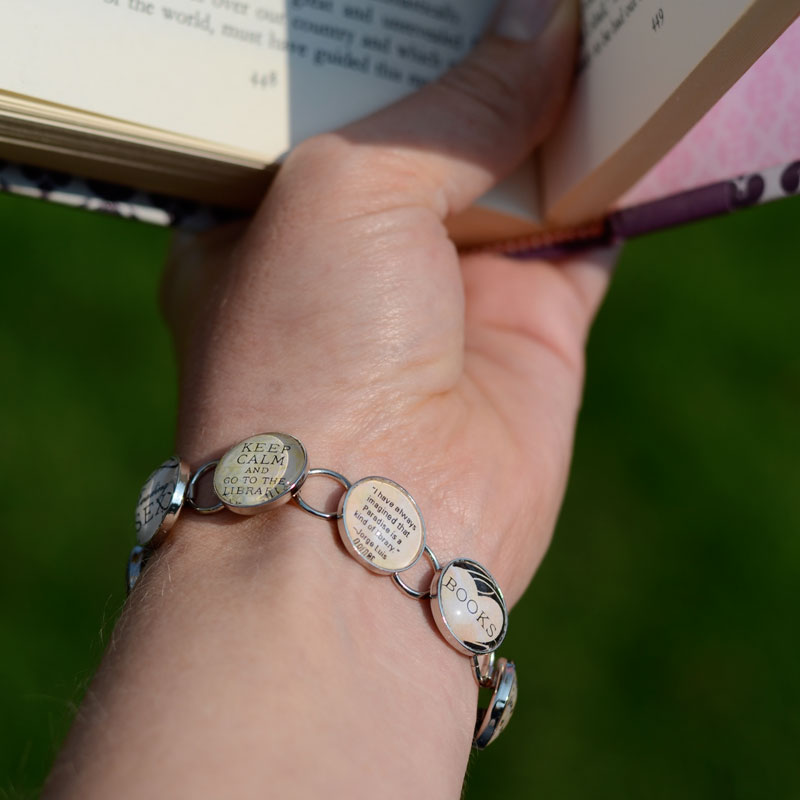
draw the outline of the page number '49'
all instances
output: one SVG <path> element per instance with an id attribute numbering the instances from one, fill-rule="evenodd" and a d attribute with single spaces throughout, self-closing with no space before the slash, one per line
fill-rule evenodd
<path id="1" fill-rule="evenodd" d="M 250 83 L 254 88 L 267 89 L 276 87 L 278 82 L 278 76 L 276 71 L 272 70 L 267 72 L 260 72 L 254 71 L 250 77 Z"/>
<path id="2" fill-rule="evenodd" d="M 658 8 L 657 12 L 653 15 L 651 23 L 653 31 L 656 32 L 663 26 L 664 22 L 664 13 L 663 8 Z"/>

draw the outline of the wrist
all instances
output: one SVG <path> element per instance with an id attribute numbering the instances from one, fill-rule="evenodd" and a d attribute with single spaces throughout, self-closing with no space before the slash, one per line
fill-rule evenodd
<path id="1" fill-rule="evenodd" d="M 390 780 L 399 793 L 433 797 L 457 796 L 471 746 L 477 695 L 471 660 L 444 643 L 431 616 L 446 607 L 442 598 L 448 595 L 456 627 L 437 625 L 451 644 L 466 654 L 497 645 L 486 626 L 462 615 L 472 604 L 487 623 L 492 613 L 491 577 L 470 561 L 437 566 L 439 598 L 418 602 L 397 589 L 388 575 L 413 563 L 403 574 L 409 585 L 426 590 L 433 573 L 414 558 L 421 553 L 425 527 L 413 500 L 397 485 L 380 477 L 358 480 L 344 498 L 341 539 L 334 523 L 312 518 L 291 503 L 254 516 L 226 513 L 204 518 L 185 512 L 173 530 L 161 537 L 117 630 L 114 644 L 85 709 L 86 714 L 127 721 L 140 719 L 126 745 L 148 762 L 164 751 L 172 755 L 169 766 L 150 777 L 152 791 L 164 793 L 185 781 L 186 762 L 216 758 L 226 765 L 219 779 L 226 782 L 241 760 L 266 749 L 272 756 L 246 777 L 254 791 L 262 780 L 303 797 L 335 785 L 343 795 L 359 789 L 378 795 Z M 267 436 L 241 442 L 225 454 L 214 471 L 214 490 L 225 501 L 224 487 L 252 479 L 248 458 L 279 458 L 290 437 Z M 175 486 L 169 508 L 181 491 L 164 475 L 186 471 L 175 461 L 162 466 L 145 485 L 137 512 L 142 544 L 157 535 L 158 514 L 168 486 Z M 282 462 L 259 462 L 257 480 L 276 490 L 273 502 L 289 495 L 305 458 L 301 444 L 293 443 Z M 345 549 L 348 519 L 374 531 L 371 555 L 397 550 L 378 576 L 360 567 L 378 568 L 361 547 Z M 75 745 L 66 749 L 66 757 L 103 750 L 96 724 L 76 724 Z M 341 487 L 324 498 L 326 481 L 314 480 L 301 491 L 315 508 L 335 508 Z M 83 766 L 89 777 L 85 795 L 97 794 L 113 772 L 101 758 Z M 232 511 L 261 510 L 267 502 L 262 494 L 227 499 Z M 297 782 L 298 758 L 308 751 L 324 754 Z M 399 777 L 391 765 L 399 761 L 419 767 Z M 471 575 L 482 588 L 468 599 Z"/>
<path id="2" fill-rule="evenodd" d="M 427 603 L 406 598 L 389 580 L 360 569 L 345 552 L 332 524 L 310 518 L 292 506 L 256 517 L 182 521 L 149 566 L 132 600 L 129 635 L 135 639 L 151 636 L 204 655 L 202 668 L 209 691 L 232 706 L 246 696 L 255 710 L 250 738 L 277 751 L 299 737 L 332 760 L 319 766 L 333 785 L 345 787 L 355 765 L 361 771 L 352 788 L 362 791 L 374 781 L 372 796 L 382 796 L 387 783 L 423 797 L 457 797 L 470 749 L 477 696 L 469 659 L 458 654 L 438 636 Z M 172 692 L 185 692 L 192 675 L 171 674 Z M 419 773 L 406 773 L 408 764 L 419 764 Z M 307 778 L 313 781 L 317 774 L 312 768 Z"/>
<path id="3" fill-rule="evenodd" d="M 298 641 L 319 643 L 326 662 L 351 653 L 364 661 L 381 660 L 381 667 L 400 674 L 413 669 L 408 679 L 419 684 L 423 666 L 431 689 L 440 682 L 458 691 L 450 700 L 458 703 L 462 697 L 469 716 L 473 718 L 477 688 L 471 676 L 471 659 L 455 651 L 442 638 L 434 622 L 429 599 L 415 600 L 399 590 L 389 578 L 362 569 L 344 549 L 334 522 L 313 519 L 292 504 L 251 518 L 226 514 L 204 519 L 183 517 L 165 545 L 157 551 L 147 570 L 147 590 L 142 594 L 163 596 L 165 604 L 173 601 L 167 596 L 182 593 L 184 604 L 238 608 L 243 615 L 262 615 L 265 643 L 282 648 Z M 403 576 L 409 585 L 427 590 L 433 573 L 424 558 Z"/>

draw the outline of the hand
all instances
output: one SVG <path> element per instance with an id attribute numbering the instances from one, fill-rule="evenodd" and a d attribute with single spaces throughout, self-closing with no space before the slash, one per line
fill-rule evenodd
<path id="1" fill-rule="evenodd" d="M 289 156 L 256 219 L 245 229 L 178 243 L 165 287 L 165 309 L 177 342 L 182 375 L 178 450 L 195 466 L 249 435 L 270 429 L 295 434 L 307 445 L 312 465 L 332 468 L 353 479 L 366 474 L 386 474 L 408 489 L 419 503 L 429 527 L 429 544 L 442 557 L 468 553 L 492 569 L 512 603 L 520 596 L 545 552 L 562 498 L 581 392 L 584 338 L 607 282 L 610 254 L 597 254 L 568 263 L 519 262 L 492 255 L 458 256 L 442 220 L 465 208 L 501 177 L 512 171 L 547 133 L 564 99 L 573 57 L 573 5 L 563 3 L 537 44 L 490 37 L 469 60 L 442 80 L 389 109 L 341 131 L 305 142 Z"/>
<path id="2" fill-rule="evenodd" d="M 442 223 L 515 168 L 547 133 L 563 101 L 574 58 L 574 3 L 520 1 L 509 4 L 496 29 L 461 66 L 415 95 L 353 126 L 309 141 L 291 153 L 252 223 L 177 243 L 164 286 L 164 307 L 176 340 L 180 371 L 179 453 L 195 468 L 251 434 L 276 430 L 300 437 L 314 466 L 330 467 L 351 479 L 381 474 L 403 485 L 416 499 L 427 523 L 429 544 L 442 561 L 464 555 L 486 564 L 512 604 L 525 588 L 548 545 L 564 489 L 582 383 L 584 339 L 608 278 L 611 255 L 599 254 L 565 263 L 517 262 L 490 255 L 459 256 Z M 396 590 L 388 579 L 368 573 L 332 542 L 332 527 L 291 507 L 247 518 L 225 513 L 201 520 L 186 511 L 138 583 L 46 791 L 46 796 L 339 797 L 458 797 L 468 757 L 477 695 L 469 661 L 443 643 L 422 607 Z M 303 495 L 321 492 L 323 481 L 309 481 Z"/>

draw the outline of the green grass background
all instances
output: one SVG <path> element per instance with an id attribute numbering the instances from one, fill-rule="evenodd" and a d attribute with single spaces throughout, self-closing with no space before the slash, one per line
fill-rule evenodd
<path id="1" fill-rule="evenodd" d="M 800 315 L 799 199 L 649 237 L 626 246 L 611 293 L 592 334 L 585 404 L 580 421 L 573 474 L 553 547 L 522 603 L 514 611 L 505 653 L 516 660 L 522 683 L 517 715 L 502 739 L 470 763 L 466 797 L 605 798 L 800 798 L 800 699 L 797 609 L 800 580 Z M 155 305 L 160 268 L 169 233 L 149 226 L 0 195 L 2 241 L 0 443 L 3 452 L 0 578 L 0 798 L 35 797 L 122 605 L 124 564 L 132 538 L 132 503 L 144 477 L 171 449 L 176 394 L 171 346 Z"/>

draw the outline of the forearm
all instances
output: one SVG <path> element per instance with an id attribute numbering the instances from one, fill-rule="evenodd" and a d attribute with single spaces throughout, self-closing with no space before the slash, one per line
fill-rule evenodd
<path id="1" fill-rule="evenodd" d="M 177 251 L 163 294 L 182 368 L 178 450 L 194 467 L 258 430 L 286 430 L 303 438 L 314 466 L 331 466 L 353 479 L 376 473 L 398 481 L 419 503 L 432 547 L 442 562 L 462 555 L 487 565 L 512 605 L 528 583 L 547 546 L 565 482 L 575 411 L 579 402 L 583 340 L 608 276 L 604 262 L 529 264 L 481 253 L 460 258 L 442 224 L 524 160 L 554 121 L 572 71 L 577 3 L 520 0 L 498 17 L 498 30 L 447 76 L 389 109 L 335 134 L 309 140 L 289 155 L 254 222 L 234 238 L 193 239 Z M 387 576 L 372 575 L 343 550 L 333 524 L 314 519 L 290 505 L 247 519 L 227 513 L 200 520 L 186 510 L 138 582 L 49 785 L 49 797 L 304 797 L 457 798 L 460 793 L 475 720 L 477 691 L 469 659 L 447 645 L 432 622 L 428 605 L 405 597 Z M 424 586 L 417 567 L 409 580 Z"/>
<path id="2" fill-rule="evenodd" d="M 331 524 L 307 516 L 290 505 L 252 519 L 181 519 L 171 540 L 149 564 L 121 618 L 104 663 L 91 688 L 49 784 L 46 796 L 121 797 L 137 795 L 211 797 L 268 795 L 279 797 L 459 797 L 470 746 L 477 694 L 468 659 L 449 648 L 432 625 L 427 605 L 406 598 L 388 580 L 360 568 L 343 550 Z"/>

